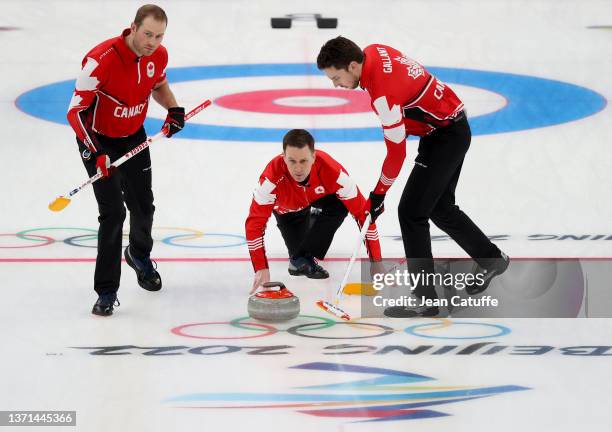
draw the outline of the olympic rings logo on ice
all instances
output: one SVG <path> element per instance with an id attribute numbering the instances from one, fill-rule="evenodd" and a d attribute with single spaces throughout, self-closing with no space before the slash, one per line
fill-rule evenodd
<path id="1" fill-rule="evenodd" d="M 324 317 L 309 315 L 301 315 L 297 318 L 308 318 L 316 321 L 293 325 L 283 329 L 269 323 L 247 321 L 250 317 L 240 317 L 230 321 L 218 321 L 184 324 L 171 329 L 171 333 L 182 337 L 211 340 L 231 340 L 252 339 L 270 336 L 280 333 L 285 333 L 295 336 L 307 338 L 329 340 L 347 340 L 381 338 L 399 332 L 422 338 L 448 340 L 464 340 L 487 339 L 504 336 L 511 333 L 511 329 L 503 325 L 477 322 L 456 321 L 445 318 L 434 319 L 436 322 L 419 323 L 398 329 L 383 324 L 355 321 L 348 322 L 338 321 Z M 254 334 L 236 336 L 226 335 L 219 336 L 207 334 L 212 326 L 225 326 L 230 328 L 253 332 Z M 319 331 L 337 326 L 343 326 L 351 328 L 353 333 L 358 333 L 350 336 L 338 336 L 321 334 Z M 477 330 L 477 334 L 465 334 L 457 335 L 447 329 L 457 326 L 465 330 Z"/>
<path id="2" fill-rule="evenodd" d="M 581 119 L 595 114 L 606 108 L 606 98 L 593 90 L 569 83 L 526 75 L 489 71 L 440 67 L 429 67 L 430 72 L 443 82 L 481 89 L 501 96 L 507 103 L 496 111 L 469 118 L 473 135 L 480 135 L 513 132 L 556 125 Z M 296 76 L 322 76 L 316 65 L 309 63 L 273 63 L 269 64 L 244 64 L 195 66 L 167 68 L 167 76 L 171 83 L 190 82 L 215 79 Z M 28 91 L 18 97 L 15 103 L 20 110 L 35 117 L 61 124 L 68 124 L 65 113 L 74 89 L 74 79 L 48 84 Z M 215 124 L 189 123 L 177 137 L 187 139 L 258 142 L 281 142 L 287 128 L 246 127 Z M 316 128 L 310 129 L 318 142 L 353 142 L 382 141 L 381 127 L 344 127 L 340 128 Z M 145 124 L 148 130 L 159 130 L 164 120 L 148 118 Z M 291 95 L 296 96 L 295 89 L 285 89 Z M 344 98 L 349 105 L 354 104 L 351 100 Z"/>
<path id="3" fill-rule="evenodd" d="M 0 249 L 18 249 L 42 247 L 51 245 L 60 242 L 70 246 L 90 248 L 97 248 L 97 230 L 89 228 L 73 227 L 45 227 L 23 230 L 13 234 L 0 233 Z M 174 247 L 204 249 L 237 247 L 246 244 L 246 238 L 241 235 L 221 233 L 204 232 L 196 229 L 176 227 L 153 227 L 153 236 L 155 240 Z M 83 233 L 75 235 L 69 235 L 59 239 L 51 236 L 51 232 L 63 232 Z M 156 239 L 156 233 L 160 231 L 174 231 L 179 233 Z M 124 238 L 128 238 L 127 234 L 123 234 Z M 12 242 L 6 238 L 13 238 Z"/>

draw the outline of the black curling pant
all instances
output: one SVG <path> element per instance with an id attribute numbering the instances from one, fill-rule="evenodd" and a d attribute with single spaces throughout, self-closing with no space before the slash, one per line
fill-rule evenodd
<path id="1" fill-rule="evenodd" d="M 124 201 L 130 213 L 130 225 L 129 242 L 133 255 L 141 257 L 149 257 L 153 244 L 151 233 L 155 208 L 153 204 L 151 159 L 149 149 L 147 148 L 120 166 L 109 178 L 99 180 L 92 185 L 99 210 L 99 226 L 96 265 L 94 277 L 94 289 L 99 295 L 117 292 L 120 284 L 122 248 L 122 231 L 126 213 Z M 101 150 L 114 161 L 133 148 L 147 140 L 146 131 L 142 128 L 134 134 L 123 138 L 113 138 L 97 135 Z M 89 154 L 84 144 L 77 140 L 82 159 L 89 176 L 96 175 L 95 157 Z"/>
<path id="2" fill-rule="evenodd" d="M 489 267 L 492 259 L 501 257 L 500 251 L 476 225 L 455 203 L 455 192 L 465 155 L 471 143 L 471 132 L 467 119 L 464 118 L 450 125 L 436 130 L 429 135 L 421 138 L 414 167 L 403 190 L 398 209 L 399 219 L 409 273 L 434 273 L 429 226 L 430 219 L 445 232 L 477 262 L 485 268 Z M 415 294 L 429 298 L 437 298 L 434 287 L 423 283 L 415 288 Z"/>
<path id="3" fill-rule="evenodd" d="M 282 214 L 274 213 L 280 231 L 287 247 L 290 257 L 301 256 L 312 256 L 319 259 L 324 259 L 333 239 L 335 233 L 349 212 L 336 195 L 328 195 L 314 202 L 308 207 L 297 212 Z M 315 216 L 311 214 L 311 207 L 318 209 Z"/>

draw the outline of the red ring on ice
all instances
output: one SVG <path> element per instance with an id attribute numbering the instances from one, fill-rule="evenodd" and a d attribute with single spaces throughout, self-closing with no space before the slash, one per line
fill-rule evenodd
<path id="1" fill-rule="evenodd" d="M 215 99 L 215 104 L 224 108 L 243 111 L 278 114 L 342 114 L 371 112 L 370 99 L 366 92 L 350 90 L 330 89 L 281 89 L 277 90 L 264 90 L 231 94 Z M 320 98 L 318 105 L 316 98 Z"/>
<path id="2" fill-rule="evenodd" d="M 241 324 L 246 324 L 257 327 L 263 328 L 267 331 L 255 335 L 249 336 L 202 336 L 186 333 L 185 329 L 193 327 L 202 326 L 214 325 L 233 324 L 230 322 L 204 322 L 202 323 L 184 324 L 171 329 L 171 333 L 180 336 L 199 339 L 247 339 L 263 337 L 275 334 L 278 330 L 274 327 L 267 324 L 247 322 Z"/>
<path id="3" fill-rule="evenodd" d="M 0 246 L 0 249 L 24 248 L 29 248 L 46 246 L 51 244 L 55 242 L 55 239 L 51 238 L 52 237 L 30 234 L 22 234 L 19 233 L 15 234 L 0 234 L 0 236 L 6 236 L 19 238 L 27 240 L 32 240 L 25 237 L 34 237 L 41 240 L 33 240 L 35 241 L 39 241 L 42 243 L 19 246 Z"/>

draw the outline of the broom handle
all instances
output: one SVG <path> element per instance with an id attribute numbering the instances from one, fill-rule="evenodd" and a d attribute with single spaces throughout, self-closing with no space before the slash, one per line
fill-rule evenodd
<path id="1" fill-rule="evenodd" d="M 336 295 L 336 301 L 337 303 L 342 294 L 343 288 L 345 286 L 354 263 L 360 251 L 363 242 L 370 224 L 371 216 L 372 215 L 368 214 L 360 231 L 358 241 L 355 247 L 347 268 L 341 283 L 338 288 Z"/>
<path id="2" fill-rule="evenodd" d="M 150 146 L 152 142 L 164 136 L 167 132 L 166 127 L 156 134 L 150 137 L 145 141 L 128 152 L 111 164 L 112 167 L 118 167 L 130 159 Z M 87 180 L 64 196 L 70 198 L 87 186 L 102 178 L 102 173 L 98 172 Z M 195 108 L 185 115 L 185 122 L 200 112 L 211 104 L 211 100 L 206 100 Z"/>

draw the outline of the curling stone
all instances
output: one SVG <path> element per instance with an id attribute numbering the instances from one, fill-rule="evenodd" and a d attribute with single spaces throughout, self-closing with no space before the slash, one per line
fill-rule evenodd
<path id="1" fill-rule="evenodd" d="M 269 282 L 262 285 L 266 288 L 280 287 L 278 290 L 270 290 L 258 292 L 248 298 L 248 313 L 251 318 L 264 321 L 272 321 L 277 322 L 290 320 L 298 316 L 300 311 L 300 303 L 298 297 L 294 295 L 280 282 Z"/>

